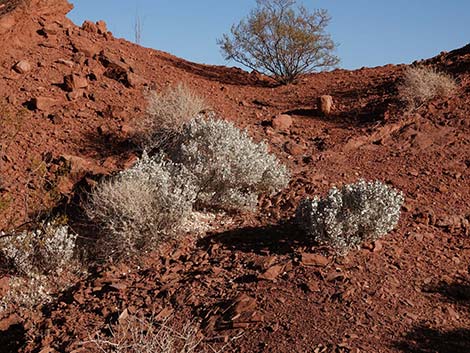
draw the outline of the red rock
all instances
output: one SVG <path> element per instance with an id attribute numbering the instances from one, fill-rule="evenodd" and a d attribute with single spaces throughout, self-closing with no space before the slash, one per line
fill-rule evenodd
<path id="1" fill-rule="evenodd" d="M 25 60 L 21 60 L 14 65 L 13 69 L 17 72 L 21 74 L 23 74 L 29 72 L 31 69 L 32 68 L 30 63 L 29 62 Z"/>
<path id="2" fill-rule="evenodd" d="M 325 115 L 329 115 L 331 112 L 333 105 L 333 100 L 332 96 L 328 95 L 322 95 L 318 100 L 318 104 L 320 108 L 320 111 Z"/>
<path id="3" fill-rule="evenodd" d="M 136 74 L 132 72 L 127 72 L 127 82 L 128 86 L 134 88 L 139 86 L 145 83 L 145 81 L 143 78 Z"/>
<path id="4" fill-rule="evenodd" d="M 301 256 L 301 263 L 307 266 L 316 266 L 323 267 L 328 265 L 329 263 L 329 259 L 323 256 L 318 254 L 314 254 L 302 253 Z"/>
<path id="5" fill-rule="evenodd" d="M 284 268 L 284 266 L 282 265 L 275 265 L 273 266 L 272 266 L 262 274 L 258 276 L 259 279 L 270 280 L 272 281 L 273 280 L 279 276 L 282 272 Z"/>
<path id="6" fill-rule="evenodd" d="M 62 64 L 71 68 L 74 65 L 72 61 L 63 59 L 59 59 L 55 62 L 58 63 Z"/>
<path id="7" fill-rule="evenodd" d="M 13 16 L 2 16 L 4 17 L 0 17 L 0 34 L 3 34 L 10 30 L 13 26 L 14 27 L 17 22 L 17 19 Z"/>
<path id="8" fill-rule="evenodd" d="M 97 165 L 95 161 L 86 159 L 81 157 L 70 155 L 62 155 L 59 159 L 65 160 L 70 166 L 70 174 L 77 176 L 82 177 L 88 173 L 95 175 L 103 174 L 107 174 L 108 171 L 104 168 Z"/>
<path id="9" fill-rule="evenodd" d="M 82 53 L 87 57 L 93 57 L 100 52 L 100 48 L 96 45 L 90 40 L 84 37 L 75 37 L 72 41 L 72 45 L 75 50 L 76 51 Z"/>
<path id="10" fill-rule="evenodd" d="M 80 76 L 76 74 L 69 74 L 71 75 L 66 75 L 64 78 L 64 87 L 67 91 L 71 92 L 76 90 L 79 89 L 87 88 L 88 86 L 88 80 L 84 77 Z"/>
<path id="11" fill-rule="evenodd" d="M 237 297 L 234 301 L 234 305 L 232 311 L 234 315 L 235 316 L 240 315 L 247 312 L 253 312 L 256 308 L 256 299 L 255 299 L 251 297 L 246 294 L 241 294 L 241 295 Z"/>
<path id="12" fill-rule="evenodd" d="M 301 145 L 289 141 L 286 145 L 286 150 L 293 156 L 298 156 L 303 154 L 304 152 L 304 150 Z"/>
<path id="13" fill-rule="evenodd" d="M 57 104 L 57 102 L 54 98 L 41 96 L 40 96 L 33 98 L 31 102 L 32 102 L 33 108 L 39 110 L 43 111 L 47 111 L 49 110 Z"/>
<path id="14" fill-rule="evenodd" d="M 80 89 L 79 90 L 75 90 L 67 93 L 67 99 L 70 101 L 72 101 L 84 96 L 84 90 Z"/>
<path id="15" fill-rule="evenodd" d="M 122 324 L 123 323 L 129 318 L 129 315 L 130 317 L 128 310 L 126 309 L 128 308 L 124 309 L 122 313 L 120 314 L 118 318 L 118 322 Z"/>
<path id="16" fill-rule="evenodd" d="M 46 24 L 42 29 L 43 34 L 47 37 L 54 35 L 57 35 L 58 31 L 58 29 L 57 25 L 51 24 Z"/>
<path id="17" fill-rule="evenodd" d="M 162 321 L 166 319 L 172 315 L 174 311 L 172 308 L 167 307 L 163 309 L 155 318 L 156 321 Z"/>
<path id="18" fill-rule="evenodd" d="M 84 21 L 81 27 L 81 29 L 87 32 L 92 33 L 98 33 L 98 28 L 96 24 L 91 21 L 87 20 L 85 21 Z"/>
<path id="19" fill-rule="evenodd" d="M 108 32 L 107 26 L 105 22 L 106 21 L 101 20 L 96 22 L 96 28 L 98 33 L 100 34 L 104 34 Z"/>
<path id="20" fill-rule="evenodd" d="M 383 249 L 383 245 L 382 241 L 378 240 L 376 240 L 373 244 L 373 252 L 378 252 L 382 250 Z"/>
<path id="21" fill-rule="evenodd" d="M 0 320 L 0 332 L 8 330 L 8 328 L 21 322 L 21 318 L 17 315 L 16 314 L 12 314 L 6 318 Z"/>
<path id="22" fill-rule="evenodd" d="M 311 292 L 319 292 L 320 290 L 320 288 L 318 282 L 315 280 L 310 280 L 310 281 L 306 283 L 306 288 Z"/>
<path id="23" fill-rule="evenodd" d="M 293 121 L 291 116 L 286 114 L 281 114 L 272 119 L 272 125 L 274 129 L 284 131 L 288 131 L 292 125 Z"/>

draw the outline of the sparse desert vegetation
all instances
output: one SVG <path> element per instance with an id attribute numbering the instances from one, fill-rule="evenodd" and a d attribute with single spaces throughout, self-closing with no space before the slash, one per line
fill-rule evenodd
<path id="1" fill-rule="evenodd" d="M 322 198 L 305 199 L 300 204 L 297 210 L 296 220 L 300 227 L 317 242 L 330 245 L 341 253 L 345 253 L 354 246 L 358 246 L 367 241 L 373 241 L 388 233 L 396 227 L 400 216 L 403 199 L 402 193 L 378 181 L 368 182 L 362 180 L 354 184 L 346 185 L 339 189 L 335 188 L 331 189 L 326 197 Z"/>
<path id="2" fill-rule="evenodd" d="M 208 105 L 205 101 L 186 85 L 180 83 L 173 87 L 168 88 L 159 92 L 151 91 L 147 93 L 147 107 L 144 119 L 139 119 L 136 123 L 136 141 L 142 148 L 149 151 L 155 148 L 160 148 L 172 143 L 177 135 L 182 129 L 184 125 L 197 116 L 203 111 L 208 109 Z"/>
<path id="3" fill-rule="evenodd" d="M 414 109 L 429 101 L 434 98 L 444 98 L 449 96 L 457 90 L 457 85 L 454 79 L 449 75 L 443 72 L 440 72 L 431 67 L 421 67 L 409 67 L 405 69 L 404 77 L 401 83 L 399 84 L 398 89 L 400 99 L 407 104 L 409 108 Z"/>
<path id="4" fill-rule="evenodd" d="M 196 203 L 197 208 L 229 211 L 246 210 L 255 210 L 258 203 L 259 194 L 270 194 L 278 192 L 287 186 L 290 177 L 288 170 L 274 155 L 270 154 L 265 143 L 255 143 L 248 135 L 246 131 L 241 131 L 231 123 L 223 120 L 211 118 L 195 118 L 184 126 L 180 139 L 179 146 L 174 153 L 175 159 L 193 173 L 197 192 Z"/>
<path id="5" fill-rule="evenodd" d="M 77 26 L 65 17 L 71 6 L 64 0 L 27 1 L 21 4 L 0 0 L 0 277 L 0 351 L 8 353 L 115 352 L 254 352 L 385 353 L 418 352 L 461 353 L 470 351 L 468 336 L 470 214 L 467 201 L 470 197 L 469 45 L 408 66 L 394 65 L 302 75 L 310 70 L 336 63 L 333 41 L 325 31 L 329 20 L 327 12 L 309 12 L 290 0 L 265 0 L 220 43 L 234 55 L 250 55 L 245 49 L 263 50 L 261 57 L 250 56 L 248 64 L 267 75 L 221 66 L 199 64 L 115 38 L 102 21 Z"/>
<path id="6" fill-rule="evenodd" d="M 285 84 L 295 81 L 300 75 L 322 69 L 333 67 L 339 63 L 339 58 L 334 55 L 335 44 L 326 30 L 330 18 L 326 10 L 317 10 L 310 12 L 303 6 L 296 7 L 296 0 L 257 0 L 257 8 L 248 16 L 237 25 L 232 26 L 230 35 L 225 34 L 218 42 L 227 60 L 233 60 L 255 70 L 272 75 L 276 81 Z"/>

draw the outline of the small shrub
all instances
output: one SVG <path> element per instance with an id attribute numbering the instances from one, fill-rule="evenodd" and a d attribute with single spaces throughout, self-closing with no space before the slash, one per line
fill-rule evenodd
<path id="1" fill-rule="evenodd" d="M 27 312 L 32 310 L 36 307 L 50 302 L 52 301 L 51 288 L 51 282 L 49 276 L 39 275 L 35 275 L 31 277 L 24 277 L 14 276 L 10 278 L 8 291 L 0 300 L 0 313 L 3 311 L 11 310 L 15 307 L 21 312 Z"/>
<path id="2" fill-rule="evenodd" d="M 225 56 L 226 60 L 233 60 L 255 70 L 274 75 L 275 80 L 283 84 L 292 82 L 301 74 L 308 73 L 321 68 L 334 67 L 340 60 L 333 54 L 335 44 L 325 30 L 330 18 L 326 10 L 316 10 L 311 13 L 303 6 L 294 7 L 296 0 L 257 0 L 257 7 L 247 18 L 231 28 L 231 36 L 225 35 L 217 41 Z"/>
<path id="3" fill-rule="evenodd" d="M 405 71 L 402 83 L 398 86 L 399 98 L 407 104 L 409 108 L 414 109 L 436 97 L 446 97 L 452 94 L 457 89 L 457 85 L 454 79 L 445 73 L 439 72 L 432 68 L 426 67 L 408 67 Z"/>
<path id="4" fill-rule="evenodd" d="M 55 220 L 51 222 L 42 224 L 38 229 L 31 231 L 25 231 L 19 234 L 1 238 L 0 241 L 0 251 L 7 260 L 14 268 L 17 273 L 30 277 L 37 275 L 60 274 L 60 272 L 69 268 L 74 265 L 75 261 L 74 259 L 77 235 L 71 231 L 67 225 L 61 224 Z"/>
<path id="5" fill-rule="evenodd" d="M 190 213 L 195 196 L 195 192 L 192 181 L 192 175 L 182 166 L 164 160 L 162 156 L 149 157 L 145 154 L 131 169 L 122 172 L 113 178 L 101 182 L 92 193 L 86 211 L 90 218 L 103 226 L 104 233 L 100 241 L 100 248 L 107 256 L 116 257 L 137 255 L 141 250 L 150 249 L 161 241 L 174 235 Z"/>
<path id="6" fill-rule="evenodd" d="M 76 245 L 77 235 L 64 223 L 57 219 L 40 225 L 36 230 L 23 232 L 16 235 L 9 235 L 0 233 L 0 252 L 3 257 L 2 266 L 7 266 L 4 270 L 8 271 L 10 275 L 8 290 L 0 300 L 0 311 L 16 309 L 25 312 L 32 310 L 36 307 L 52 300 L 52 293 L 56 293 L 68 287 L 77 280 L 79 274 L 84 271 L 76 256 Z"/>
<path id="7" fill-rule="evenodd" d="M 148 151 L 160 147 L 165 146 L 173 141 L 175 136 L 182 129 L 183 125 L 208 107 L 204 100 L 198 96 L 185 85 L 180 84 L 161 92 L 150 91 L 147 98 L 148 102 L 146 117 L 138 122 L 136 128 L 138 132 L 136 138 L 138 143 L 143 149 Z"/>
<path id="8" fill-rule="evenodd" d="M 391 231 L 398 224 L 403 197 L 402 193 L 378 181 L 368 182 L 362 180 L 357 183 L 344 186 L 340 189 L 335 188 L 331 189 L 325 198 L 306 199 L 301 202 L 297 210 L 296 219 L 300 227 L 317 242 L 332 246 L 341 252 L 345 252 L 352 247 L 360 244 L 365 241 L 375 240 Z"/>
<path id="9" fill-rule="evenodd" d="M 181 163 L 193 174 L 197 192 L 196 203 L 197 208 L 203 208 L 232 211 L 243 210 L 252 210 L 256 208 L 259 194 L 264 193 L 274 193 L 285 187 L 289 181 L 289 174 L 287 168 L 279 162 L 275 156 L 268 153 L 267 145 L 263 143 L 256 144 L 248 135 L 246 131 L 242 131 L 229 122 L 212 118 L 196 118 L 187 123 L 183 128 L 179 142 L 179 146 L 174 156 L 175 160 Z"/>

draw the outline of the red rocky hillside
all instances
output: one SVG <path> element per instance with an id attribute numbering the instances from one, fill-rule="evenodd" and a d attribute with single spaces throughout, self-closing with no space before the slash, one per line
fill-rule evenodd
<path id="1" fill-rule="evenodd" d="M 459 90 L 449 98 L 437 98 L 409 113 L 398 99 L 396 87 L 407 65 L 394 65 L 350 71 L 338 69 L 331 72 L 306 75 L 297 83 L 279 87 L 269 77 L 235 68 L 197 64 L 114 37 L 103 22 L 76 25 L 65 17 L 72 7 L 66 0 L 0 0 L 0 230 L 7 232 L 24 228 L 57 206 L 73 214 L 80 196 L 79 189 L 90 187 L 101 177 L 131 166 L 140 154 L 131 141 L 135 121 L 142 118 L 146 108 L 145 92 L 183 83 L 205 98 L 217 114 L 245 128 L 256 141 L 266 140 L 271 150 L 291 169 L 292 178 L 288 187 L 278 195 L 260 200 L 258 213 L 235 215 L 232 221 L 215 223 L 210 233 L 203 236 L 186 235 L 176 244 L 170 244 L 157 254 L 146 254 L 142 266 L 111 264 L 95 266 L 87 277 L 56 297 L 45 309 L 30 314 L 0 313 L 0 346 L 8 352 L 92 352 L 86 341 L 126 315 L 144 316 L 154 312 L 157 321 L 170 317 L 178 322 L 198 322 L 201 349 L 211 352 L 210 347 L 230 352 L 470 352 L 470 279 L 468 271 L 470 251 L 470 45 L 425 61 L 454 76 Z M 404 192 L 405 200 L 399 227 L 386 237 L 340 257 L 308 241 L 290 221 L 301 198 L 325 194 L 330 188 L 363 179 L 382 181 Z M 329 117 L 322 115 L 316 100 L 323 95 L 332 95 L 335 104 Z M 7 288 L 8 277 L 0 275 L 0 288 Z"/>

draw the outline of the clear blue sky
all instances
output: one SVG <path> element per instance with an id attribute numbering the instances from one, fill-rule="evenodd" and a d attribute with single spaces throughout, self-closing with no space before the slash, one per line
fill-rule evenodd
<path id="1" fill-rule="evenodd" d="M 448 51 L 470 43 L 470 0 L 306 0 L 298 2 L 309 8 L 326 8 L 333 17 L 328 29 L 335 42 L 339 43 L 337 53 L 341 59 L 340 67 L 351 69 L 383 65 L 389 63 L 409 63 L 417 59 L 428 58 L 444 50 Z M 137 13 L 143 20 L 142 45 L 165 51 L 188 60 L 203 63 L 236 66 L 234 62 L 225 62 L 216 43 L 216 39 L 228 31 L 233 23 L 238 23 L 256 4 L 254 0 L 70 0 L 76 8 L 68 15 L 76 24 L 80 24 L 86 19 L 95 21 L 103 19 L 115 36 L 134 41 L 134 24 Z"/>

